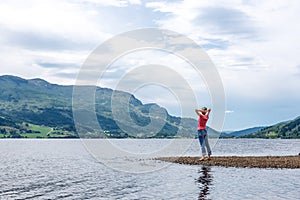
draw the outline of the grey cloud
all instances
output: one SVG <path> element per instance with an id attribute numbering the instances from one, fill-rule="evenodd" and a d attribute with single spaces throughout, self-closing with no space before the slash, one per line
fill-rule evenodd
<path id="1" fill-rule="evenodd" d="M 222 39 L 206 39 L 205 41 L 208 43 L 201 45 L 204 49 L 218 49 L 223 50 L 227 49 L 228 46 L 230 46 L 230 42 Z"/>
<path id="2" fill-rule="evenodd" d="M 45 68 L 60 68 L 58 69 L 67 68 L 74 68 L 76 69 L 80 67 L 81 66 L 76 64 L 70 63 L 57 63 L 43 62 L 39 62 L 38 65 Z"/>
<path id="3" fill-rule="evenodd" d="M 6 43 L 12 46 L 21 46 L 28 49 L 43 50 L 81 50 L 90 49 L 94 48 L 95 44 L 93 44 L 85 42 L 75 41 L 67 37 L 68 36 L 63 37 L 53 34 L 44 34 L 36 32 L 24 31 L 15 31 L 10 29 L 6 27 L 0 27 L 1 36 L 5 39 L 5 43 Z"/>
<path id="4" fill-rule="evenodd" d="M 252 37 L 257 35 L 255 28 L 254 22 L 251 17 L 247 15 L 243 12 L 235 9 L 226 8 L 222 7 L 207 7 L 202 10 L 200 15 L 195 18 L 194 22 L 198 25 L 202 26 L 209 27 L 209 29 L 217 34 L 227 34 L 238 35 L 241 37 Z"/>
<path id="5" fill-rule="evenodd" d="M 118 24 L 118 29 L 124 31 L 134 29 L 137 27 L 155 27 L 156 25 L 156 21 L 162 18 L 166 15 L 165 13 L 157 12 L 153 12 L 153 8 L 149 8 L 142 5 L 131 5 L 127 7 L 106 7 L 105 9 L 101 9 L 101 6 L 95 4 L 91 4 L 91 7 L 100 9 L 103 16 L 108 16 L 110 17 L 106 20 L 109 20 L 110 24 Z M 107 26 L 109 27 L 102 27 L 104 28 L 109 32 L 114 32 L 115 27 L 111 26 Z M 129 16 L 128 18 L 129 14 L 130 12 L 130 18 Z"/>
<path id="6" fill-rule="evenodd" d="M 265 64 L 261 62 L 256 60 L 255 57 L 237 57 L 236 60 L 236 62 L 229 64 L 228 62 L 227 67 L 231 69 L 231 70 L 235 70 L 240 71 L 242 66 L 242 70 L 245 69 L 249 69 L 258 71 L 263 70 L 267 67 L 266 66 Z"/>
<path id="7" fill-rule="evenodd" d="M 58 73 L 54 73 L 53 76 L 58 77 L 69 79 L 76 79 L 77 75 L 77 73 L 70 73 L 60 72 Z"/>
<path id="8" fill-rule="evenodd" d="M 239 60 L 243 62 L 253 62 L 255 59 L 252 57 L 240 57 Z"/>
<path id="9" fill-rule="evenodd" d="M 297 71 L 296 73 L 299 77 L 300 75 L 300 64 L 296 66 Z"/>

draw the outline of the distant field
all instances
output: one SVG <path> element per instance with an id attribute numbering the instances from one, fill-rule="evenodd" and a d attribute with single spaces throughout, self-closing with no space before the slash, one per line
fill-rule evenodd
<path id="1" fill-rule="evenodd" d="M 40 134 L 46 134 L 52 132 L 53 129 L 50 127 L 45 126 L 41 126 L 37 125 L 29 124 L 29 129 L 31 129 L 33 131 L 38 131 L 42 133 Z"/>
<path id="2" fill-rule="evenodd" d="M 29 124 L 29 129 L 33 131 L 33 132 L 38 131 L 41 133 L 32 133 L 20 134 L 23 136 L 29 138 L 44 138 L 59 137 L 63 138 L 72 135 L 74 136 L 75 134 L 72 132 L 67 132 L 61 129 L 51 128 L 53 127 L 41 126 L 37 125 Z"/>
<path id="3" fill-rule="evenodd" d="M 19 136 L 16 137 L 29 138 L 59 138 L 76 137 L 76 135 L 74 132 L 70 132 L 63 130 L 59 128 L 55 128 L 46 126 L 35 125 L 35 124 L 22 123 L 22 126 L 26 127 L 26 130 L 32 132 L 25 132 L 27 133 L 22 132 L 15 128 L 7 127 L 6 128 L 7 132 L 8 131 L 6 135 L 2 134 L 0 134 L 0 138 L 15 137 L 17 136 L 13 135 L 12 136 L 11 130 L 15 131 L 13 132 L 18 132 Z"/>

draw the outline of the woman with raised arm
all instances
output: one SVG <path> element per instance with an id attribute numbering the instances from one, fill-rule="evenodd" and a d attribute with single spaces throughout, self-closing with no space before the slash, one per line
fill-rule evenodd
<path id="1" fill-rule="evenodd" d="M 206 107 L 202 107 L 204 108 L 200 109 L 201 110 L 195 109 L 195 111 L 199 117 L 198 122 L 198 136 L 202 152 L 202 156 L 200 159 L 201 161 L 207 159 L 209 160 L 211 157 L 212 152 L 208 141 L 208 136 L 206 126 L 207 120 L 208 122 L 210 111 L 211 111 L 210 107 L 208 110 Z M 208 155 L 206 158 L 206 150 Z M 205 148 L 206 146 L 206 149 Z"/>

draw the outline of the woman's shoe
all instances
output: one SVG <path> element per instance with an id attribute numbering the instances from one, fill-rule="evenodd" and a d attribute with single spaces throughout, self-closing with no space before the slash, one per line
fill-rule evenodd
<path id="1" fill-rule="evenodd" d="M 203 156 L 198 160 L 200 161 L 204 161 L 205 159 L 205 157 Z"/>

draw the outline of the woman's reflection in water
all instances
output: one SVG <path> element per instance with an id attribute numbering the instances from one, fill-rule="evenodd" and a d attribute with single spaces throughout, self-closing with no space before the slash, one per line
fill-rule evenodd
<path id="1" fill-rule="evenodd" d="M 211 168 L 208 166 L 202 166 L 201 170 L 199 170 L 200 176 L 197 180 L 197 182 L 199 185 L 200 190 L 201 188 L 198 199 L 201 200 L 208 200 L 209 190 L 209 186 L 212 185 L 212 181 L 213 177 L 211 174 Z"/>

